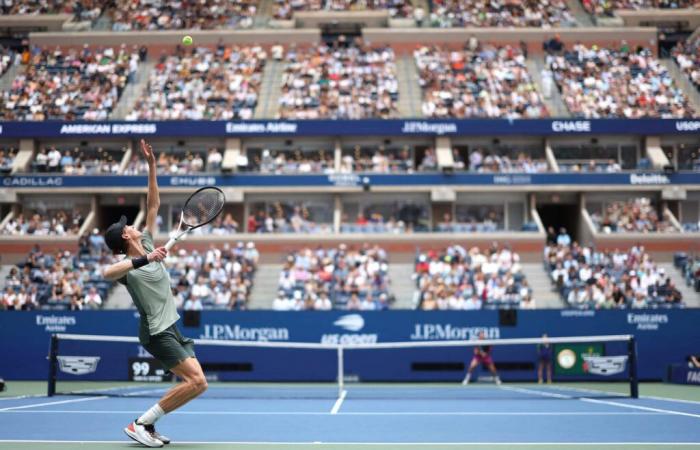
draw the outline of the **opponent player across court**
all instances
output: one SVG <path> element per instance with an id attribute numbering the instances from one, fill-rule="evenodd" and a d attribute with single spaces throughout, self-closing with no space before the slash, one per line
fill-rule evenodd
<path id="1" fill-rule="evenodd" d="M 148 185 L 146 226 L 143 233 L 127 223 L 125 215 L 105 231 L 105 242 L 114 253 L 127 255 L 123 260 L 104 269 L 104 278 L 111 280 L 116 280 L 125 285 L 140 315 L 139 341 L 148 352 L 183 381 L 170 390 L 154 405 L 124 429 L 125 433 L 134 440 L 149 447 L 160 447 L 170 443 L 170 439 L 158 433 L 154 425 L 162 416 L 182 406 L 203 393 L 207 388 L 207 381 L 194 352 L 193 341 L 183 336 L 175 323 L 179 318 L 171 291 L 170 277 L 162 262 L 171 246 L 193 229 L 211 222 L 220 214 L 225 202 L 224 194 L 220 189 L 212 187 L 201 188 L 191 195 L 183 207 L 178 234 L 162 247 L 155 248 L 153 235 L 156 229 L 156 219 L 160 203 L 156 172 L 156 160 L 152 147 L 142 139 L 141 150 L 148 163 Z"/>

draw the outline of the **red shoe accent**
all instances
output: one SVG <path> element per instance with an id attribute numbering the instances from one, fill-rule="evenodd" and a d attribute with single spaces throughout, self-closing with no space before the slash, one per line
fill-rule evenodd
<path id="1" fill-rule="evenodd" d="M 134 425 L 133 427 L 133 422 L 129 424 L 128 428 L 131 432 L 135 432 Z"/>

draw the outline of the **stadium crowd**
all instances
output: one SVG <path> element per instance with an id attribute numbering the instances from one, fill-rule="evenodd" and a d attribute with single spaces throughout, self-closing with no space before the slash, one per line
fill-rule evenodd
<path id="1" fill-rule="evenodd" d="M 462 51 L 448 50 L 439 46 L 422 46 L 414 51 L 414 58 L 419 71 L 419 82 L 423 92 L 422 112 L 425 117 L 443 118 L 448 117 L 531 118 L 547 117 L 546 109 L 525 64 L 525 54 L 521 49 L 510 46 L 497 47 L 490 45 L 483 45 L 471 39 Z"/>
<path id="2" fill-rule="evenodd" d="M 0 230 L 0 234 L 9 235 L 63 236 L 78 234 L 84 220 L 83 214 L 77 209 L 70 211 L 58 209 L 50 211 L 25 211 L 14 216 L 5 223 L 4 227 Z"/>
<path id="3" fill-rule="evenodd" d="M 248 169 L 264 174 L 305 174 L 334 173 L 334 156 L 332 151 L 305 152 L 301 149 L 294 151 L 271 151 L 268 149 L 263 149 L 260 154 L 253 157 L 253 163 Z"/>
<path id="4" fill-rule="evenodd" d="M 17 150 L 11 147 L 6 149 L 4 148 L 0 148 L 0 174 L 5 175 L 11 173 L 14 163 L 17 152 Z"/>
<path id="5" fill-rule="evenodd" d="M 507 152 L 490 151 L 477 148 L 469 153 L 468 168 L 469 171 L 483 173 L 546 173 L 549 169 L 546 159 L 534 157 L 525 152 L 509 152 L 516 157 L 512 158 Z"/>
<path id="6" fill-rule="evenodd" d="M 358 310 L 384 310 L 389 308 L 392 300 L 389 290 L 388 259 L 386 251 L 376 245 L 364 244 L 358 247 L 341 244 L 334 248 L 324 248 L 320 246 L 315 249 L 306 247 L 289 254 L 279 277 L 278 297 L 273 300 L 273 310 L 326 310 L 335 309 Z"/>
<path id="7" fill-rule="evenodd" d="M 623 41 L 618 49 L 605 48 L 594 45 L 590 47 L 579 43 L 559 54 L 547 54 L 546 62 L 554 74 L 555 81 L 562 93 L 563 99 L 570 112 L 576 117 L 595 118 L 641 118 L 645 117 L 678 118 L 693 117 L 694 111 L 687 98 L 658 59 L 654 57 L 649 49 L 641 48 L 633 50 Z"/>
<path id="8" fill-rule="evenodd" d="M 387 148 L 383 145 L 370 147 L 358 145 L 351 149 L 345 150 L 341 159 L 340 168 L 340 173 L 359 173 L 363 172 L 384 173 L 414 173 L 414 162 L 411 150 L 407 145 L 402 148 Z M 425 151 L 432 151 L 430 148 Z"/>
<path id="9" fill-rule="evenodd" d="M 3 0 L 0 4 L 0 10 L 3 15 L 28 15 L 51 14 L 73 14 L 75 20 L 82 20 L 95 21 L 101 16 L 104 10 L 106 2 L 105 0 L 82 0 L 73 2 L 69 1 L 55 0 Z"/>
<path id="10" fill-rule="evenodd" d="M 62 173 L 68 175 L 85 175 L 108 174 L 118 174 L 120 167 L 120 161 L 123 154 L 124 150 L 110 150 L 99 147 L 92 149 L 82 149 L 79 147 L 74 147 L 70 149 L 59 150 L 54 146 L 45 147 L 38 151 L 34 157 L 31 166 L 32 172 L 47 173 Z"/>
<path id="11" fill-rule="evenodd" d="M 661 8 L 662 9 L 697 8 L 698 4 L 697 0 L 580 0 L 585 10 L 592 15 L 602 17 L 613 17 L 616 10 L 635 10 Z"/>
<path id="12" fill-rule="evenodd" d="M 254 205 L 253 210 L 257 212 L 249 214 L 247 221 L 247 232 L 252 233 L 330 233 L 332 230 L 332 224 L 325 221 L 315 221 L 313 212 L 309 206 L 303 202 L 277 202 L 267 205 Z"/>
<path id="13" fill-rule="evenodd" d="M 200 253 L 195 250 L 188 252 L 183 249 L 171 252 L 164 261 L 170 276 L 177 308 L 188 310 L 217 309 L 231 309 L 242 310 L 247 308 L 260 256 L 254 243 L 238 242 L 234 247 L 226 243 L 222 248 L 212 245 L 206 252 Z"/>
<path id="14" fill-rule="evenodd" d="M 203 0 L 199 1 L 185 0 L 162 0 L 158 1 L 144 0 L 114 0 L 114 6 L 110 9 L 113 31 L 198 29 L 202 30 L 215 29 L 231 29 L 250 28 L 253 24 L 253 19 L 257 11 L 258 0 Z"/>
<path id="15" fill-rule="evenodd" d="M 116 105 L 127 83 L 133 78 L 139 64 L 139 56 L 137 50 L 131 51 L 124 46 L 118 49 L 108 48 L 92 50 L 86 46 L 81 50 L 72 49 L 63 51 L 59 46 L 53 49 L 33 47 L 27 66 L 11 83 L 10 88 L 0 93 L 0 118 L 4 120 L 106 120 Z"/>
<path id="16" fill-rule="evenodd" d="M 314 119 L 325 118 L 338 119 L 391 118 L 397 115 L 398 84 L 394 50 L 388 46 L 370 46 L 359 38 L 344 45 L 335 44 L 331 46 L 321 44 L 305 49 L 293 47 L 288 48 L 284 60 L 285 65 L 282 83 L 282 92 L 279 97 L 279 108 L 278 119 Z"/>
<path id="17" fill-rule="evenodd" d="M 113 261 L 111 252 L 107 249 L 102 238 L 99 234 L 83 239 L 77 253 L 59 250 L 52 254 L 43 252 L 38 245 L 34 246 L 24 262 L 11 269 L 4 281 L 4 286 L 0 296 L 0 309 L 15 310 L 44 309 L 66 309 L 75 310 L 101 309 L 114 283 L 102 279 L 102 270 Z"/>
<path id="18" fill-rule="evenodd" d="M 178 153 L 162 151 L 159 155 L 156 166 L 158 174 L 177 175 L 182 175 L 204 173 L 215 173 L 220 171 L 223 158 L 221 151 L 213 147 L 206 151 L 198 150 L 189 150 Z M 137 155 L 133 155 L 131 159 L 128 163 L 124 171 L 124 175 L 142 175 L 148 173 L 147 163 Z"/>
<path id="19" fill-rule="evenodd" d="M 143 95 L 136 103 L 133 110 L 126 115 L 126 120 L 216 120 L 251 119 L 258 101 L 258 95 L 267 54 L 261 46 L 227 46 L 220 44 L 213 50 L 201 46 L 190 50 L 178 46 L 174 53 L 162 55 L 149 77 L 149 81 Z"/>
<path id="20" fill-rule="evenodd" d="M 618 250 L 599 250 L 591 246 L 582 246 L 575 242 L 564 242 L 560 240 L 559 244 L 551 241 L 545 248 L 544 254 L 545 266 L 550 274 L 552 283 L 570 307 L 585 309 L 639 308 L 656 307 L 674 307 L 683 305 L 682 295 L 665 272 L 664 268 L 659 267 L 641 244 L 637 244 L 626 252 Z"/>
<path id="21" fill-rule="evenodd" d="M 431 26 L 436 27 L 537 27 L 544 28 L 576 26 L 576 21 L 564 0 L 551 0 L 491 1 L 487 2 L 478 0 L 433 0 L 429 3 L 432 7 L 429 18 Z"/>
<path id="22" fill-rule="evenodd" d="M 374 10 L 388 10 L 391 16 L 397 18 L 410 17 L 413 11 L 413 7 L 410 0 L 364 0 L 360 1 L 352 0 L 276 0 L 273 16 L 279 20 L 291 20 L 295 11 L 351 11 Z"/>
<path id="23" fill-rule="evenodd" d="M 698 38 L 693 41 L 688 40 L 678 44 L 673 50 L 672 54 L 678 65 L 699 91 L 700 89 L 700 38 Z"/>
<path id="24" fill-rule="evenodd" d="M 589 214 L 598 231 L 606 233 L 641 232 L 677 232 L 679 231 L 665 216 L 658 213 L 656 205 L 648 198 L 644 197 L 640 197 L 626 201 L 613 201 L 606 204 L 601 211 L 594 211 Z"/>
<path id="25" fill-rule="evenodd" d="M 468 250 L 457 244 L 442 249 L 438 251 L 433 250 L 420 252 L 416 258 L 414 278 L 416 285 L 414 304 L 417 308 L 425 310 L 470 310 L 486 308 L 512 308 L 535 309 L 535 301 L 532 297 L 532 290 L 521 271 L 519 255 L 506 246 L 498 246 L 495 242 L 492 246 L 483 251 L 476 246 Z"/>

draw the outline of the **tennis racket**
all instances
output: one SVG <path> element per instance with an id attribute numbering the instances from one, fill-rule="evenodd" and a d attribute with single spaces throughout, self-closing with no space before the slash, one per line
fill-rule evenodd
<path id="1" fill-rule="evenodd" d="M 170 250 L 172 246 L 185 237 L 188 233 L 213 221 L 222 212 L 225 202 L 225 196 L 222 190 L 216 187 L 202 187 L 192 194 L 185 203 L 181 212 L 180 222 L 175 235 L 165 245 L 166 250 Z"/>

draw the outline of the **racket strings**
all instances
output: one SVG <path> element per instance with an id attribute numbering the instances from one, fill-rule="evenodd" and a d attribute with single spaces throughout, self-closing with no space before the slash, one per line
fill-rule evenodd
<path id="1" fill-rule="evenodd" d="M 221 211 L 225 202 L 224 193 L 217 189 L 210 188 L 200 190 L 191 197 L 184 206 L 183 211 L 183 221 L 189 226 L 193 227 L 212 221 Z"/>

